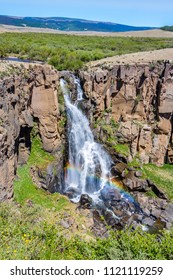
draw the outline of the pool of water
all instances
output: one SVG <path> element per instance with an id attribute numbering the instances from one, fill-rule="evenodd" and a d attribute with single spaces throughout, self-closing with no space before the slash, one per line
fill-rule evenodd
<path id="1" fill-rule="evenodd" d="M 44 64 L 44 62 L 40 61 L 36 61 L 27 59 L 23 59 L 15 57 L 7 57 L 5 58 L 1 58 L 0 60 L 5 61 L 19 62 L 23 63 L 21 62 L 26 63 L 38 63 L 36 64 L 40 63 L 38 64 Z"/>

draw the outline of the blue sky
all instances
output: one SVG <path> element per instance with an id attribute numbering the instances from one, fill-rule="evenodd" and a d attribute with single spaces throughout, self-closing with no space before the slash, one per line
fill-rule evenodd
<path id="1" fill-rule="evenodd" d="M 137 26 L 154 26 L 173 25 L 173 0 L 163 0 L 165 1 L 157 0 L 89 0 L 22 0 L 0 0 L 0 14 L 3 15 L 30 16 L 38 16 L 43 17 L 56 16 L 67 17 L 80 18 L 94 20 L 107 21 Z"/>

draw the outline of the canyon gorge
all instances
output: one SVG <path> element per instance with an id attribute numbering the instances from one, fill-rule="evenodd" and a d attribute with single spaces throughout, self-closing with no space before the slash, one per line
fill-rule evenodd
<path id="1" fill-rule="evenodd" d="M 115 180 L 134 196 L 140 209 L 136 210 L 132 202 L 121 205 L 119 193 L 112 188 L 107 193 L 103 188 L 102 197 L 105 203 L 118 218 L 114 220 L 110 211 L 104 213 L 100 210 L 94 212 L 94 219 L 100 222 L 102 232 L 104 232 L 104 224 L 98 216 L 105 215 L 107 223 L 116 228 L 121 228 L 130 223 L 135 227 L 135 223 L 141 223 L 147 226 L 170 227 L 173 220 L 173 206 L 162 189 L 158 188 L 149 178 L 143 178 L 142 165 L 150 163 L 160 166 L 173 163 L 173 64 L 169 61 L 159 61 L 152 63 L 118 65 L 118 64 L 109 65 L 105 63 L 95 66 L 89 66 L 75 73 L 79 78 L 83 90 L 84 100 L 79 103 L 80 110 L 87 116 L 95 141 L 101 144 L 112 159 L 111 173 Z M 13 186 L 18 166 L 26 164 L 32 148 L 32 138 L 35 132 L 40 136 L 43 149 L 55 156 L 55 165 L 56 171 L 53 177 L 53 187 L 47 186 L 51 192 L 62 191 L 62 173 L 68 161 L 67 121 L 62 91 L 60 87 L 60 78 L 67 80 L 72 100 L 76 100 L 77 84 L 74 83 L 74 74 L 67 71 L 58 71 L 49 65 L 29 64 L 1 62 L 0 83 L 0 201 L 13 198 Z M 84 193 L 80 201 L 81 207 L 92 208 L 91 198 Z M 31 171 L 34 182 L 42 187 L 38 173 L 34 167 Z M 152 190 L 156 197 L 149 197 L 144 195 L 148 190 Z M 137 161 L 138 169 L 132 164 Z M 42 181 L 46 184 L 45 177 Z M 119 203 L 121 207 L 115 207 Z"/>

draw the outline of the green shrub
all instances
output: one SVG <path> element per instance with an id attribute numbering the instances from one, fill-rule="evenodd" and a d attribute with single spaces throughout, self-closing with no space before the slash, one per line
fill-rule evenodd
<path id="1" fill-rule="evenodd" d="M 173 38 L 150 38 L 110 37 L 88 36 L 83 36 L 52 34 L 30 33 L 2 33 L 0 36 L 0 55 L 4 56 L 13 55 L 34 60 L 41 60 L 49 63 L 59 70 L 77 70 L 84 66 L 85 63 L 91 61 L 111 56 L 141 51 L 147 51 L 157 49 L 173 47 Z"/>
<path id="2" fill-rule="evenodd" d="M 144 175 L 152 181 L 167 194 L 169 199 L 173 200 L 173 166 L 168 164 L 163 165 L 165 166 L 159 167 L 153 164 L 145 164 L 147 165 L 143 165 L 143 171 Z"/>
<path id="3" fill-rule="evenodd" d="M 114 148 L 116 152 L 121 154 L 125 156 L 131 155 L 130 154 L 129 146 L 126 144 L 116 144 L 114 147 Z"/>
<path id="4" fill-rule="evenodd" d="M 84 238 L 74 234 L 70 237 L 66 238 L 66 234 L 63 233 L 62 229 L 56 221 L 56 212 L 54 215 L 54 219 L 51 218 L 52 213 L 45 210 L 43 213 L 43 208 L 33 204 L 31 208 L 26 205 L 21 207 L 12 202 L 8 203 L 0 203 L 0 259 L 7 259 L 12 260 L 14 259 L 45 260 L 114 260 L 119 259 L 123 260 L 127 259 L 148 260 L 162 259 L 171 260 L 173 257 L 173 231 L 163 231 L 158 234 L 149 234 L 140 230 L 130 231 L 121 231 L 113 232 L 109 237 L 104 239 L 100 238 L 85 240 Z"/>

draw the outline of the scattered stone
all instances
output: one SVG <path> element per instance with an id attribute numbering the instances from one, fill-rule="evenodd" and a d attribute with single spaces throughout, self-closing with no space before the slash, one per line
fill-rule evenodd
<path id="1" fill-rule="evenodd" d="M 68 212 L 64 212 L 63 215 L 65 218 L 69 217 L 69 213 Z"/>
<path id="2" fill-rule="evenodd" d="M 135 176 L 138 177 L 142 177 L 143 174 L 142 171 L 138 170 L 135 172 Z"/>
<path id="3" fill-rule="evenodd" d="M 28 199 L 26 202 L 27 202 L 27 206 L 29 207 L 33 207 L 33 201 Z"/>
<path id="4" fill-rule="evenodd" d="M 150 216 L 150 210 L 146 209 L 148 208 L 144 208 L 142 209 L 144 213 L 146 216 Z"/>
<path id="5" fill-rule="evenodd" d="M 117 163 L 114 167 L 113 165 L 111 172 L 112 170 L 113 174 L 117 174 L 121 176 L 121 175 L 125 169 L 128 169 L 128 165 L 126 163 L 122 162 L 119 162 L 121 163 Z"/>
<path id="6" fill-rule="evenodd" d="M 105 185 L 101 191 L 101 198 L 105 201 L 112 202 L 116 202 L 121 200 L 121 195 L 120 191 L 114 188 L 110 188 L 112 187 L 106 185 L 106 187 Z"/>
<path id="7" fill-rule="evenodd" d="M 136 221 L 142 222 L 143 216 L 142 214 L 133 214 L 133 220 Z"/>
<path id="8" fill-rule="evenodd" d="M 123 182 L 124 186 L 128 188 L 131 191 L 140 191 L 145 192 L 149 190 L 149 187 L 147 181 L 142 179 L 137 178 L 134 174 L 134 172 L 130 171 L 127 175 L 123 180 Z"/>
<path id="9" fill-rule="evenodd" d="M 160 198 L 163 199 L 168 200 L 168 199 L 164 192 L 155 185 L 151 180 L 147 179 L 147 181 L 150 188 L 151 186 L 152 191 Z"/>
<path id="10" fill-rule="evenodd" d="M 154 222 L 154 220 L 152 218 L 148 217 L 147 217 L 143 219 L 142 223 L 148 226 L 153 226 Z"/>
<path id="11" fill-rule="evenodd" d="M 165 210 L 168 204 L 166 200 L 164 200 L 160 199 L 159 204 L 159 206 L 161 210 Z"/>
<path id="12" fill-rule="evenodd" d="M 170 217 L 172 217 L 173 220 L 173 204 L 169 204 L 167 208 L 166 207 L 165 211 Z"/>
<path id="13" fill-rule="evenodd" d="M 92 208 L 93 204 L 92 199 L 88 194 L 82 194 L 79 202 L 79 207 L 81 207 L 85 209 L 89 209 Z"/>
<path id="14" fill-rule="evenodd" d="M 68 221 L 69 226 L 72 226 L 74 223 L 74 219 L 70 217 L 67 221 Z"/>
<path id="15" fill-rule="evenodd" d="M 111 209 L 113 209 L 113 213 L 118 217 L 122 217 L 124 214 L 124 212 L 122 208 L 121 210 L 114 207 Z"/>
<path id="16" fill-rule="evenodd" d="M 156 218 L 159 218 L 161 215 L 161 210 L 160 209 L 152 208 L 151 213 L 152 216 Z"/>
<path id="17" fill-rule="evenodd" d="M 167 227 L 167 223 L 161 218 L 156 218 L 158 219 L 154 222 L 153 227 L 155 230 L 156 228 L 156 232 L 157 231 L 161 230 Z"/>
<path id="18" fill-rule="evenodd" d="M 107 210 L 104 212 L 104 216 L 105 220 L 109 226 L 119 228 L 119 229 L 122 228 L 122 225 L 121 225 L 119 217 L 116 217 L 113 212 Z"/>
<path id="19" fill-rule="evenodd" d="M 41 188 L 45 190 L 46 192 L 48 189 L 46 183 L 43 176 L 42 177 L 40 169 L 36 166 L 31 166 L 30 171 L 30 172 L 32 179 L 33 183 L 39 188 Z"/>
<path id="20" fill-rule="evenodd" d="M 138 193 L 136 195 L 136 199 L 142 209 L 148 209 L 149 203 L 149 197 L 142 195 L 144 194 Z"/>
<path id="21" fill-rule="evenodd" d="M 68 222 L 64 220 L 60 220 L 62 221 L 60 222 L 62 226 L 66 229 L 68 229 L 70 226 Z"/>
<path id="22" fill-rule="evenodd" d="M 81 226 L 83 230 L 87 230 L 86 229 L 85 225 L 82 224 Z"/>
<path id="23" fill-rule="evenodd" d="M 173 223 L 173 204 L 169 204 L 166 209 L 162 212 L 161 217 L 163 218 L 170 223 Z"/>

